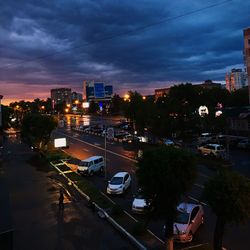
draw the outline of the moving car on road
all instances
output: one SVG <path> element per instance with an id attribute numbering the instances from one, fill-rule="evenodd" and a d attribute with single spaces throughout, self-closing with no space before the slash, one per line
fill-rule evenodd
<path id="1" fill-rule="evenodd" d="M 134 197 L 134 199 L 132 205 L 132 212 L 135 213 L 145 213 L 145 209 L 146 209 L 148 205 L 147 204 L 142 191 L 143 190 L 139 189 Z"/>
<path id="2" fill-rule="evenodd" d="M 108 184 L 107 191 L 108 194 L 122 194 L 130 187 L 131 183 L 131 177 L 128 172 L 119 172 L 115 174 L 109 182 Z"/>
<path id="3" fill-rule="evenodd" d="M 208 155 L 218 157 L 224 157 L 225 155 L 225 149 L 223 145 L 217 144 L 206 144 L 198 147 L 198 152 L 203 155 Z"/>
<path id="4" fill-rule="evenodd" d="M 193 240 L 193 236 L 197 230 L 204 222 L 204 211 L 202 205 L 190 203 L 180 203 L 178 207 L 177 208 L 177 212 L 173 230 L 174 230 L 174 240 L 181 243 L 190 242 Z"/>
<path id="5" fill-rule="evenodd" d="M 104 158 L 101 156 L 93 156 L 84 160 L 81 160 L 78 166 L 77 171 L 80 174 L 84 175 L 88 175 L 92 176 L 94 173 L 99 172 L 103 172 L 104 170 Z"/>

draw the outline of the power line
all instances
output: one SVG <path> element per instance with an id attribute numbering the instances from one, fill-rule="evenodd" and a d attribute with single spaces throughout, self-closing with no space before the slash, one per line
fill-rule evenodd
<path id="1" fill-rule="evenodd" d="M 220 2 L 209 5 L 202 8 L 191 11 L 172 17 L 168 18 L 165 18 L 159 21 L 155 22 L 136 28 L 132 30 L 117 34 L 111 35 L 95 41 L 85 43 L 85 44 L 80 45 L 71 47 L 71 48 L 61 50 L 53 53 L 27 60 L 21 59 L 24 62 L 21 62 L 10 64 L 5 67 L 0 67 L 0 69 L 8 69 L 11 67 L 21 65 L 26 62 L 26 63 L 31 62 L 37 61 L 51 57 L 55 55 L 62 54 L 67 51 L 69 51 L 92 45 L 98 43 L 120 37 L 125 36 L 132 34 L 138 33 L 142 31 L 146 30 L 154 26 L 156 26 L 163 23 L 172 21 L 183 17 L 192 15 L 203 11 L 209 9 L 222 5 L 229 2 L 234 1 L 232 0 L 225 0 Z"/>

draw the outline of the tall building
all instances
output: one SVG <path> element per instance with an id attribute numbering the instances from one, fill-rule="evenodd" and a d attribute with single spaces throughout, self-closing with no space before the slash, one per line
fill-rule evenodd
<path id="1" fill-rule="evenodd" d="M 76 101 L 76 100 L 80 102 L 82 102 L 83 98 L 82 99 L 82 94 L 81 93 L 73 92 L 71 94 L 71 98 L 72 102 Z"/>
<path id="2" fill-rule="evenodd" d="M 249 105 L 250 103 L 250 28 L 248 28 L 244 30 L 244 60 L 248 76 L 247 78 L 248 80 L 249 99 Z"/>
<path id="3" fill-rule="evenodd" d="M 97 102 L 104 101 L 110 101 L 113 94 L 113 86 L 111 85 L 106 85 L 105 83 L 101 82 L 88 81 L 84 81 L 83 84 L 83 99 L 87 101 L 93 101 Z"/>
<path id="4" fill-rule="evenodd" d="M 60 88 L 56 89 L 51 89 L 51 96 L 52 104 L 54 105 L 65 102 L 67 104 L 71 104 L 71 89 L 69 88 Z"/>
<path id="5" fill-rule="evenodd" d="M 232 69 L 231 72 L 226 73 L 226 77 L 225 79 L 226 83 L 226 87 L 229 92 L 231 92 L 237 90 L 246 86 L 247 84 L 247 77 L 246 72 L 241 69 Z"/>

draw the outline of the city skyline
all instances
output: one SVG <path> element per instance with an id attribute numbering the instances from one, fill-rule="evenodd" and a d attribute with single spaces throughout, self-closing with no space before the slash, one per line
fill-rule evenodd
<path id="1" fill-rule="evenodd" d="M 3 103 L 21 99 L 30 100 L 49 97 L 50 89 L 61 87 L 69 87 L 78 92 L 82 90 L 82 81 L 86 79 L 93 79 L 108 82 L 114 86 L 114 92 L 122 94 L 131 89 L 137 90 L 143 94 L 150 94 L 155 89 L 183 82 L 202 83 L 205 79 L 210 79 L 224 83 L 225 73 L 234 68 L 243 68 L 243 29 L 250 27 L 250 18 L 248 14 L 250 9 L 250 3 L 242 1 L 213 1 L 206 3 L 194 0 L 187 2 L 183 0 L 176 3 L 170 1 L 138 2 L 88 1 L 81 2 L 75 1 L 64 1 L 59 4 L 48 1 L 39 2 L 35 6 L 31 1 L 27 0 L 21 3 L 10 1 L 0 3 L 1 14 L 0 21 L 0 85 L 1 93 L 4 97 Z"/>

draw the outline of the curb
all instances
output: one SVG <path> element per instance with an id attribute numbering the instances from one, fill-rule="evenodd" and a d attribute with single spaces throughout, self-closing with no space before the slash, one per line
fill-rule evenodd
<path id="1" fill-rule="evenodd" d="M 124 235 L 139 249 L 143 250 L 147 250 L 147 248 L 142 244 L 134 237 L 121 226 L 110 216 L 108 214 L 105 210 L 100 207 L 94 202 L 93 203 L 93 204 L 95 207 L 96 208 L 105 215 L 105 217 L 109 222 L 111 224 L 117 229 Z M 51 162 L 50 163 L 65 179 L 74 186 L 75 189 L 88 201 L 90 201 L 91 200 L 89 196 L 84 193 L 76 184 L 63 173 L 56 165 Z"/>

